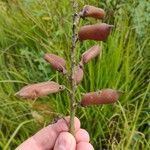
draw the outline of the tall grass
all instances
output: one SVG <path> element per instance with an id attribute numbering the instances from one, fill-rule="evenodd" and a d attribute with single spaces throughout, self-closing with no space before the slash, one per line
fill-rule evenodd
<path id="1" fill-rule="evenodd" d="M 67 92 L 42 98 L 35 101 L 27 101 L 14 97 L 14 93 L 19 89 L 26 84 L 40 81 L 53 80 L 61 83 L 65 83 L 64 78 L 52 69 L 42 58 L 45 52 L 51 52 L 64 56 L 69 62 L 69 57 L 71 30 L 71 9 L 69 1 L 46 1 L 31 1 L 16 1 L 5 3 L 1 2 L 0 17 L 0 149 L 13 149 L 23 141 L 44 126 L 50 123 L 57 113 L 67 115 L 69 112 L 69 97 Z M 124 150 L 133 149 L 139 150 L 143 149 L 145 150 L 149 148 L 149 137 L 150 133 L 149 126 L 150 118 L 149 114 L 150 108 L 149 109 L 150 92 L 148 60 L 143 55 L 144 49 L 148 46 L 149 39 L 144 39 L 143 44 L 139 44 L 137 36 L 128 11 L 125 8 L 125 4 L 120 9 L 115 12 L 115 19 L 108 21 L 114 22 L 115 28 L 106 43 L 99 43 L 103 49 L 102 57 L 90 62 L 85 68 L 85 77 L 82 85 L 78 88 L 77 95 L 79 101 L 81 97 L 81 93 L 87 92 L 109 87 L 121 90 L 124 93 L 119 101 L 113 105 L 96 106 L 87 108 L 79 108 L 76 115 L 81 119 L 82 127 L 86 129 L 89 133 L 91 138 L 91 142 L 97 150 L 100 149 Z M 79 52 L 78 56 L 95 43 L 87 41 L 78 45 Z M 99 5 L 99 2 L 92 0 L 89 2 L 94 5 Z M 81 9 L 85 2 L 79 0 L 79 5 Z M 102 6 L 108 7 L 107 3 Z M 97 21 L 92 20 L 93 23 Z M 92 22 L 87 20 L 88 23 Z"/>

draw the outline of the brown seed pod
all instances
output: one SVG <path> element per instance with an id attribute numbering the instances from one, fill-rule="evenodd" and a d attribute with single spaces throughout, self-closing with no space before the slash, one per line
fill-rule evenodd
<path id="1" fill-rule="evenodd" d="M 52 93 L 56 93 L 65 89 L 66 88 L 62 85 L 59 85 L 58 83 L 51 81 L 46 81 L 48 82 L 43 82 L 35 84 L 28 85 L 24 87 L 19 91 L 15 94 L 15 95 L 19 97 L 32 99 L 40 97 L 45 96 Z"/>
<path id="2" fill-rule="evenodd" d="M 101 47 L 100 49 L 99 45 L 96 45 L 90 48 L 90 49 L 83 53 L 81 58 L 81 62 L 85 63 L 83 64 L 87 63 L 92 59 L 99 55 L 101 51 Z"/>
<path id="3" fill-rule="evenodd" d="M 80 28 L 78 35 L 80 41 L 87 40 L 92 40 L 101 41 L 105 41 L 109 35 L 112 27 L 114 26 L 110 25 L 109 25 L 105 23 L 101 23 L 99 24 L 100 23 L 93 25 L 87 25 Z"/>
<path id="4" fill-rule="evenodd" d="M 116 91 L 118 90 L 108 89 L 104 89 L 98 92 L 91 92 L 86 94 L 82 97 L 81 104 L 83 106 L 95 105 L 104 104 L 108 104 L 115 103 L 118 99 L 120 95 L 120 92 Z"/>
<path id="5" fill-rule="evenodd" d="M 96 7 L 88 5 L 85 5 L 82 12 L 84 14 L 81 16 L 86 17 L 92 17 L 97 19 L 101 19 L 105 17 L 105 11 L 103 9 Z"/>
<path id="6" fill-rule="evenodd" d="M 83 70 L 83 66 L 84 65 L 80 64 L 76 66 L 74 71 L 73 78 L 75 81 L 75 82 L 77 86 L 83 79 L 84 74 Z"/>
<path id="7" fill-rule="evenodd" d="M 44 59 L 49 62 L 52 66 L 52 67 L 58 71 L 63 72 L 61 73 L 66 74 L 66 61 L 62 58 L 54 54 L 45 54 Z"/>

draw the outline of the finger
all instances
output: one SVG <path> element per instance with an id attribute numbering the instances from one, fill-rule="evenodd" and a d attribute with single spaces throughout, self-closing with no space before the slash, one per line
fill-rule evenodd
<path id="1" fill-rule="evenodd" d="M 81 142 L 77 144 L 77 146 L 76 150 L 94 150 L 93 146 L 89 143 L 85 142 Z"/>
<path id="2" fill-rule="evenodd" d="M 60 133 L 61 132 L 65 132 L 69 131 L 69 127 L 68 126 L 70 118 L 71 117 L 65 117 L 65 119 L 62 119 L 58 120 L 58 122 L 54 124 L 48 126 L 44 128 L 34 135 L 32 138 L 34 138 L 34 139 L 39 146 L 40 147 L 44 149 L 51 149 L 53 148 L 57 138 Z M 76 116 L 74 120 L 75 126 L 76 131 L 78 131 L 80 127 L 80 122 L 78 118 Z"/>
<path id="3" fill-rule="evenodd" d="M 87 142 L 87 144 L 90 140 L 90 138 L 88 132 L 84 129 L 79 129 L 76 133 L 75 138 L 76 136 L 76 141 L 77 143 L 82 142 Z"/>
<path id="4" fill-rule="evenodd" d="M 65 125 L 66 126 L 67 125 L 68 130 L 66 131 L 70 131 L 69 130 L 68 126 L 69 128 L 70 116 L 68 116 L 66 117 L 63 119 L 63 118 L 59 120 L 58 121 L 56 124 L 53 125 L 55 125 L 54 128 L 57 132 L 62 132 L 64 128 L 65 127 L 61 125 Z M 76 116 L 74 119 L 75 131 L 77 132 L 80 128 L 80 121 Z"/>
<path id="5" fill-rule="evenodd" d="M 74 137 L 73 136 L 73 135 L 68 132 L 64 132 L 60 133 L 60 134 L 57 139 L 54 147 L 54 150 L 75 150 L 76 146 L 76 142 Z"/>
<path id="6" fill-rule="evenodd" d="M 80 129 L 81 123 L 80 125 L 80 121 L 76 116 L 74 119 L 75 132 L 76 132 Z M 70 118 L 70 116 L 67 116 L 66 119 L 68 123 L 68 127 L 69 126 Z"/>

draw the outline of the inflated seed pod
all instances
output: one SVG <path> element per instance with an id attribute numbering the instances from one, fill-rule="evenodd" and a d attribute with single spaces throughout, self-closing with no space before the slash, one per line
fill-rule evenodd
<path id="1" fill-rule="evenodd" d="M 58 83 L 51 81 L 46 81 L 48 82 L 43 82 L 35 84 L 28 85 L 24 87 L 19 91 L 15 94 L 16 96 L 24 98 L 32 99 L 40 97 L 45 96 L 52 93 L 56 93 L 65 89 L 66 88 L 62 85 L 59 85 Z"/>
<path id="2" fill-rule="evenodd" d="M 99 55 L 101 51 L 101 47 L 100 49 L 99 45 L 96 45 L 92 47 L 88 50 L 82 54 L 81 61 L 82 62 L 85 64 L 87 63 L 92 59 Z"/>
<path id="3" fill-rule="evenodd" d="M 78 35 L 80 41 L 87 40 L 92 40 L 101 41 L 105 41 L 109 35 L 111 30 L 113 26 L 114 25 L 109 25 L 105 23 L 97 23 L 99 24 L 91 25 L 87 25 L 80 28 Z"/>
<path id="4" fill-rule="evenodd" d="M 104 104 L 108 104 L 115 103 L 119 98 L 120 94 L 121 93 L 116 90 L 110 89 L 102 89 L 101 91 L 95 92 L 91 92 L 84 95 L 83 96 L 81 101 L 81 105 L 84 106 L 95 105 Z"/>
<path id="5" fill-rule="evenodd" d="M 88 5 L 85 5 L 82 12 L 84 14 L 81 16 L 86 17 L 92 17 L 97 19 L 101 19 L 105 17 L 105 11 L 103 9 L 96 7 Z"/>
<path id="6" fill-rule="evenodd" d="M 83 79 L 84 74 L 83 70 L 83 66 L 81 62 L 80 64 L 75 67 L 74 71 L 73 78 L 75 81 L 76 85 L 78 85 Z"/>
<path id="7" fill-rule="evenodd" d="M 62 58 L 61 57 L 54 54 L 45 54 L 44 57 L 45 60 L 49 62 L 52 66 L 52 67 L 58 71 L 62 72 L 64 75 L 66 72 L 66 61 Z"/>

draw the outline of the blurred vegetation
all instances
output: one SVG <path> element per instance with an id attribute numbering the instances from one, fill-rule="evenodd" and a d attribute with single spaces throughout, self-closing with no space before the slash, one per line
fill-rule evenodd
<path id="1" fill-rule="evenodd" d="M 69 62 L 69 55 L 71 39 L 71 29 L 72 9 L 70 1 L 64 0 L 63 1 L 57 0 L 53 1 L 45 0 L 1 0 L 0 3 L 0 149 L 9 150 L 13 149 L 22 142 L 41 128 L 48 124 L 59 114 L 69 115 L 69 96 L 66 92 L 41 98 L 36 101 L 26 101 L 15 97 L 14 93 L 27 84 L 41 81 L 52 80 L 62 83 L 66 82 L 63 77 L 59 73 L 54 71 L 43 59 L 43 55 L 46 51 L 61 55 Z M 103 0 L 99 1 L 93 0 L 78 0 L 80 9 L 86 4 L 97 6 L 105 9 L 107 13 L 106 19 L 102 21 L 116 25 L 109 39 L 105 43 L 99 42 L 103 49 L 103 53 L 102 57 L 92 61 L 85 67 L 85 78 L 77 92 L 78 101 L 81 97 L 80 93 L 83 93 L 109 87 L 118 89 L 124 92 L 119 102 L 113 105 L 86 108 L 79 108 L 76 115 L 81 119 L 82 127 L 86 129 L 90 133 L 91 141 L 96 150 L 102 149 L 121 150 L 127 150 L 131 149 L 138 150 L 147 150 L 150 146 L 150 30 L 149 26 L 150 22 L 150 4 L 148 0 Z M 77 57 L 79 58 L 81 53 L 93 45 L 95 42 L 87 41 L 78 45 L 78 53 Z M 81 25 L 84 23 L 89 24 L 99 22 L 96 20 L 88 19 L 85 21 L 81 21 Z"/>

